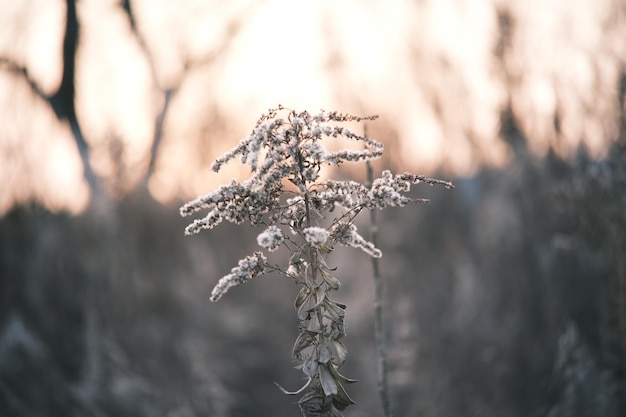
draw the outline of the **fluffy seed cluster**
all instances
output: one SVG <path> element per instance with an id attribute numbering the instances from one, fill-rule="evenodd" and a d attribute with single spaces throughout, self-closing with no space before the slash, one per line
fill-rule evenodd
<path id="1" fill-rule="evenodd" d="M 267 249 L 271 252 L 275 251 L 281 244 L 284 240 L 284 236 L 281 230 L 275 225 L 271 225 L 264 231 L 257 236 L 257 243 L 262 247 Z"/>
<path id="2" fill-rule="evenodd" d="M 331 210 L 337 206 L 347 209 L 363 208 L 372 209 L 383 209 L 389 207 L 401 207 L 418 202 L 425 202 L 428 200 L 410 198 L 402 194 L 410 191 L 412 185 L 423 183 L 431 185 L 441 185 L 447 188 L 453 188 L 452 183 L 409 173 L 395 174 L 388 170 L 382 172 L 381 177 L 374 180 L 370 188 L 358 182 L 350 180 L 339 181 L 335 180 L 322 181 L 312 194 L 312 203 L 317 210 Z"/>
<path id="3" fill-rule="evenodd" d="M 262 252 L 255 252 L 254 254 L 246 257 L 238 262 L 238 266 L 232 268 L 231 272 L 220 279 L 212 291 L 210 300 L 214 302 L 218 301 L 231 288 L 240 285 L 264 273 L 267 263 L 267 259 Z"/>
<path id="4" fill-rule="evenodd" d="M 318 247 L 326 243 L 329 236 L 329 232 L 325 228 L 317 227 L 308 227 L 303 230 L 303 234 L 306 241 L 310 244 Z"/>
<path id="5" fill-rule="evenodd" d="M 410 198 L 405 195 L 415 184 L 424 183 L 452 188 L 451 183 L 408 173 L 396 175 L 387 170 L 369 186 L 350 180 L 323 179 L 319 173 L 325 165 L 337 166 L 345 162 L 362 162 L 380 157 L 384 148 L 380 143 L 355 133 L 342 126 L 343 122 L 373 120 L 377 116 L 363 117 L 323 111 L 315 115 L 286 109 L 280 106 L 261 117 L 249 137 L 214 162 L 212 169 L 216 171 L 235 158 L 250 168 L 251 176 L 244 182 L 233 181 L 184 205 L 179 211 L 183 217 L 208 209 L 206 216 L 195 220 L 184 229 L 187 235 L 213 228 L 225 220 L 237 224 L 248 221 L 253 225 L 266 227 L 257 236 L 257 244 L 269 252 L 285 247 L 292 252 L 286 269 L 270 264 L 263 252 L 255 252 L 241 260 L 229 273 L 220 279 L 211 294 L 211 301 L 217 301 L 230 289 L 267 272 L 280 272 L 302 286 L 295 303 L 300 332 L 293 349 L 293 357 L 302 362 L 302 370 L 307 378 L 306 384 L 296 392 L 283 391 L 290 395 L 307 391 L 298 402 L 305 417 L 340 417 L 343 410 L 353 403 L 343 386 L 355 382 L 341 375 L 338 370 L 346 360 L 347 350 L 343 344 L 345 305 L 330 300 L 330 292 L 340 289 L 340 283 L 324 260 L 335 244 L 358 248 L 374 258 L 381 258 L 382 252 L 358 233 L 354 220 L 360 210 L 402 206 L 427 200 Z M 325 144 L 339 138 L 355 142 L 359 149 L 329 150 Z"/>
<path id="6" fill-rule="evenodd" d="M 249 179 L 241 183 L 233 181 L 193 200 L 181 207 L 180 214 L 185 217 L 208 209 L 206 216 L 195 220 L 185 228 L 185 234 L 190 235 L 205 229 L 212 229 L 224 221 L 240 224 L 247 221 L 254 225 L 267 225 L 266 229 L 257 236 L 257 244 L 271 252 L 277 250 L 287 240 L 279 226 L 286 226 L 293 235 L 303 236 L 307 244 L 319 247 L 330 240 L 334 243 L 361 249 L 370 256 L 380 257 L 383 253 L 358 233 L 352 219 L 361 209 L 382 209 L 388 207 L 399 207 L 428 200 L 410 198 L 404 194 L 415 184 L 424 183 L 452 188 L 452 183 L 409 173 L 395 174 L 385 170 L 369 187 L 352 180 L 320 180 L 320 168 L 325 165 L 339 165 L 344 162 L 359 162 L 379 158 L 384 147 L 378 142 L 357 134 L 339 124 L 343 122 L 373 120 L 376 116 L 361 117 L 325 111 L 312 115 L 306 111 L 298 112 L 279 106 L 261 117 L 249 136 L 215 162 L 211 168 L 217 172 L 225 163 L 238 158 L 241 163 L 248 165 L 252 173 Z M 216 301 L 226 290 L 243 282 L 249 271 L 260 273 L 260 269 L 250 269 L 251 259 L 260 259 L 254 254 L 220 280 L 211 299 Z M 362 148 L 357 150 L 328 151 L 324 143 L 341 137 L 361 144 Z M 334 211 L 338 208 L 339 213 L 327 230 L 313 224 L 315 215 Z M 284 189 L 285 180 L 296 186 L 297 192 L 293 195 Z M 293 276 L 294 266 L 290 264 L 286 275 Z"/>
<path id="7" fill-rule="evenodd" d="M 366 253 L 374 258 L 378 258 L 382 257 L 382 253 L 379 249 L 375 247 L 373 243 L 366 240 L 357 232 L 357 227 L 353 224 L 345 222 L 337 222 L 332 229 L 332 239 L 338 243 L 343 245 L 361 249 Z"/>
<path id="8" fill-rule="evenodd" d="M 321 167 L 325 165 L 338 165 L 343 162 L 355 162 L 369 160 L 380 157 L 383 151 L 383 146 L 377 142 L 356 134 L 346 128 L 335 124 L 348 121 L 372 120 L 377 116 L 359 117 L 332 112 L 323 111 L 316 115 L 311 115 L 305 111 L 299 113 L 294 111 L 289 112 L 287 119 L 278 116 L 278 112 L 285 109 L 279 107 L 262 116 L 249 137 L 217 160 L 211 168 L 216 172 L 226 163 L 238 157 L 242 163 L 249 165 L 253 175 L 243 183 L 233 182 L 219 187 L 215 190 L 184 205 L 180 210 L 181 216 L 188 216 L 202 210 L 210 210 L 204 218 L 194 220 L 185 230 L 186 235 L 196 234 L 203 229 L 211 229 L 225 220 L 238 224 L 247 221 L 254 225 L 262 223 L 263 216 L 271 212 L 281 224 L 288 224 L 290 217 L 297 215 L 298 204 L 285 212 L 276 209 L 283 189 L 282 179 L 286 179 L 297 186 L 300 192 L 304 194 L 308 192 L 308 186 L 318 181 Z M 322 143 L 325 139 L 340 138 L 361 142 L 366 149 L 328 152 Z"/>

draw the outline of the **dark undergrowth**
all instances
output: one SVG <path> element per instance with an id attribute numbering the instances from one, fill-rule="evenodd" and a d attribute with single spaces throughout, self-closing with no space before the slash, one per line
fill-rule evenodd
<path id="1" fill-rule="evenodd" d="M 380 264 L 388 285 L 385 310 L 391 329 L 389 340 L 392 393 L 397 416 L 546 416 L 615 417 L 624 415 L 626 351 L 626 150 L 618 143 L 604 161 L 591 161 L 582 151 L 572 163 L 552 157 L 530 158 L 521 146 L 507 169 L 483 170 L 473 177 L 453 180 L 457 188 L 453 192 L 431 189 L 431 204 L 418 210 L 391 210 L 382 215 L 379 246 L 385 254 Z M 301 383 L 299 372 L 284 366 L 294 338 L 295 314 L 282 299 L 295 297 L 296 287 L 282 277 L 263 277 L 237 289 L 219 304 L 209 304 L 209 293 L 218 278 L 230 269 L 233 259 L 252 251 L 255 234 L 227 225 L 206 234 L 183 238 L 184 220 L 178 218 L 178 203 L 162 207 L 141 190 L 119 202 L 99 197 L 87 212 L 77 217 L 50 213 L 36 207 L 17 207 L 0 220 L 0 416 L 257 416 L 298 415 L 300 411 L 273 386 L 273 380 L 292 387 Z M 360 380 L 351 393 L 357 404 L 346 415 L 379 416 L 372 323 L 372 280 L 367 256 L 339 249 L 332 259 L 343 273 L 342 301 L 352 307 L 346 322 L 351 356 L 344 371 Z"/>

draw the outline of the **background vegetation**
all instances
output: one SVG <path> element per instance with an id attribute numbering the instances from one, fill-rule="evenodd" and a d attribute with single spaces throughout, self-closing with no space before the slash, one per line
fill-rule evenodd
<path id="1" fill-rule="evenodd" d="M 2 180 L 0 231 L 0 416 L 210 416 L 296 415 L 300 412 L 272 385 L 300 386 L 300 373 L 285 366 L 295 334 L 296 319 L 290 302 L 298 290 L 279 277 L 263 277 L 235 290 L 217 305 L 208 303 L 210 289 L 238 258 L 253 251 L 256 232 L 226 225 L 191 238 L 182 236 L 186 222 L 177 215 L 182 201 L 213 188 L 213 178 L 205 175 L 211 160 L 247 133 L 260 113 L 275 104 L 382 115 L 368 127 L 368 135 L 384 142 L 390 156 L 380 166 L 432 175 L 455 182 L 455 191 L 428 189 L 419 196 L 431 198 L 430 205 L 381 213 L 381 267 L 387 283 L 385 316 L 389 326 L 390 380 L 397 416 L 623 416 L 626 409 L 626 156 L 624 9 L 622 2 L 556 2 L 526 9 L 503 2 L 420 2 L 405 9 L 377 4 L 300 9 L 277 2 L 219 4 L 186 2 L 176 7 L 154 2 L 37 1 L 0 3 L 5 21 L 0 26 L 0 173 Z M 343 274 L 338 300 L 350 306 L 346 321 L 350 355 L 343 372 L 361 380 L 350 389 L 356 404 L 345 415 L 379 415 L 373 334 L 371 268 L 366 255 L 337 248 L 332 259 Z M 285 31 L 270 44 L 249 46 L 249 38 L 270 36 L 277 27 Z M 273 15 L 284 25 L 262 26 Z M 366 44 L 364 59 L 354 45 Z"/>

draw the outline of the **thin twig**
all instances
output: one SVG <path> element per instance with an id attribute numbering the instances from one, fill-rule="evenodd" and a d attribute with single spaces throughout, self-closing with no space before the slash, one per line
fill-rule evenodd
<path id="1" fill-rule="evenodd" d="M 374 309 L 375 335 L 378 357 L 378 388 L 383 410 L 383 417 L 392 417 L 392 411 L 387 374 L 387 355 L 385 331 L 385 327 L 383 319 L 383 297 L 384 283 L 380 271 L 378 258 L 371 257 L 372 261 L 374 284 Z M 375 247 L 377 247 L 378 229 L 376 211 L 375 209 L 370 209 L 370 217 L 371 241 Z M 373 182 L 373 169 L 370 160 L 366 161 L 367 173 L 367 188 L 371 187 Z M 367 137 L 365 129 L 364 136 Z"/>

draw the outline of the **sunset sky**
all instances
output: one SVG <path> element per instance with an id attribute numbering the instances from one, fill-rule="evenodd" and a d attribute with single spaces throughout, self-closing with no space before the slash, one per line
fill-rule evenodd
<path id="1" fill-rule="evenodd" d="M 362 114 L 380 114 L 380 118 L 368 126 L 368 134 L 386 145 L 385 163 L 427 174 L 439 169 L 449 176 L 470 175 L 485 166 L 504 166 L 512 155 L 508 145 L 499 136 L 501 115 L 509 106 L 533 153 L 543 156 L 551 146 L 561 157 L 571 157 L 581 145 L 599 159 L 617 135 L 618 115 L 625 110 L 619 96 L 620 79 L 626 68 L 626 9 L 621 1 L 544 1 L 508 2 L 501 0 L 455 1 L 451 0 L 366 2 L 351 0 L 342 2 L 246 1 L 194 1 L 130 0 L 134 28 L 120 1 L 82 0 L 77 3 L 79 30 L 75 83 L 78 120 L 89 148 L 89 163 L 110 192 L 117 196 L 131 191 L 146 177 L 158 119 L 166 108 L 154 170 L 147 182 L 151 193 L 160 201 L 194 197 L 224 180 L 207 170 L 212 160 L 249 133 L 259 115 L 279 103 L 293 109 L 332 110 Z M 0 194 L 0 213 L 4 213 L 15 204 L 35 200 L 52 209 L 78 213 L 89 204 L 91 191 L 84 177 L 82 164 L 69 123 L 58 119 L 46 100 L 58 90 L 63 70 L 62 53 L 66 3 L 59 0 L 0 1 L 0 173 L 5 189 Z M 224 175 L 236 175 L 237 166 Z"/>

